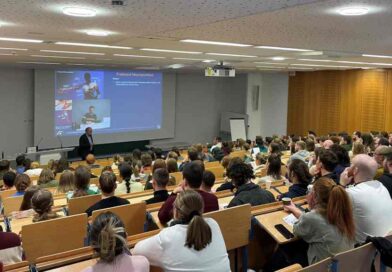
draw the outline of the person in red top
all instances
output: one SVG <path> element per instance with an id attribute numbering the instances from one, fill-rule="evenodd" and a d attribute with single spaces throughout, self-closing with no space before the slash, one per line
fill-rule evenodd
<path id="1" fill-rule="evenodd" d="M 162 206 L 158 214 L 159 219 L 161 223 L 165 224 L 170 221 L 173 217 L 173 204 L 175 200 L 178 193 L 183 190 L 194 190 L 198 192 L 202 196 L 204 203 L 204 213 L 214 211 L 219 209 L 218 198 L 213 194 L 202 191 L 199 189 L 202 183 L 203 174 L 204 170 L 202 165 L 196 161 L 188 163 L 184 166 L 183 173 L 183 181 L 181 186 L 175 189 Z"/>

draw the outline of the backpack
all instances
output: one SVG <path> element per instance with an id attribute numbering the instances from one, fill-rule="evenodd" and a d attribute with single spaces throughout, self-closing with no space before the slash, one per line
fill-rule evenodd
<path id="1" fill-rule="evenodd" d="M 387 239 L 383 237 L 372 237 L 368 236 L 366 240 L 366 242 L 372 242 L 375 247 L 376 247 L 377 251 L 377 252 L 373 259 L 372 264 L 371 270 L 372 272 L 376 271 L 375 268 L 374 264 L 377 253 L 379 253 L 382 264 L 388 267 L 392 267 L 392 243 Z"/>

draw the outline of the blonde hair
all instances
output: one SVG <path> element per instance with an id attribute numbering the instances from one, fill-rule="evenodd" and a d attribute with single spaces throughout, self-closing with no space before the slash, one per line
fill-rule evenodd
<path id="1" fill-rule="evenodd" d="M 92 247 L 96 253 L 95 255 L 100 258 L 100 261 L 104 262 L 109 263 L 113 262 L 116 256 L 128 250 L 126 245 L 127 245 L 126 239 L 127 235 L 126 233 L 124 224 L 118 216 L 111 212 L 106 212 L 99 215 L 94 221 L 91 226 L 89 235 Z"/>
<path id="2" fill-rule="evenodd" d="M 55 177 L 53 171 L 48 168 L 45 168 L 42 170 L 37 183 L 40 185 L 45 184 L 55 179 Z"/>
<path id="3" fill-rule="evenodd" d="M 202 198 L 198 192 L 191 190 L 186 190 L 177 195 L 174 205 L 176 209 L 177 213 L 177 219 L 182 221 L 188 223 L 187 234 L 185 244 L 185 246 L 189 248 L 193 248 L 197 251 L 204 249 L 207 245 L 211 243 L 212 239 L 212 234 L 211 229 L 207 223 L 202 216 L 204 208 L 204 203 Z"/>
<path id="4" fill-rule="evenodd" d="M 58 193 L 66 193 L 75 189 L 75 181 L 74 174 L 73 172 L 69 170 L 65 170 L 61 175 L 60 177 L 59 184 L 57 190 Z"/>

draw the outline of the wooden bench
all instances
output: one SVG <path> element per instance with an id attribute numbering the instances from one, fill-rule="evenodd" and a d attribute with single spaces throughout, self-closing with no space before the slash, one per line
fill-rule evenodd
<path id="1" fill-rule="evenodd" d="M 94 221 L 97 216 L 105 212 L 109 211 L 115 213 L 123 222 L 125 226 L 128 235 L 132 235 L 144 232 L 144 228 L 146 219 L 146 202 L 140 202 L 142 203 L 131 204 L 115 207 L 99 210 L 94 211 L 92 214 L 92 221 Z"/>
<path id="2" fill-rule="evenodd" d="M 224 169 L 221 165 L 220 167 L 209 168 L 208 170 L 210 171 L 214 174 L 216 179 L 222 179 L 224 174 Z"/>
<path id="3" fill-rule="evenodd" d="M 18 191 L 15 189 L 10 189 L 8 190 L 0 191 L 0 200 L 3 200 L 10 197 L 16 193 Z"/>
<path id="4" fill-rule="evenodd" d="M 23 196 L 18 196 L 16 197 L 10 197 L 6 198 L 3 200 L 4 214 L 5 216 L 9 216 L 12 212 L 19 211 L 23 200 Z"/>
<path id="5" fill-rule="evenodd" d="M 83 247 L 85 239 L 87 236 L 87 214 L 81 214 L 55 219 L 39 222 L 22 226 L 22 237 L 23 247 L 25 251 L 27 260 L 31 263 L 40 257 L 78 248 Z"/>
<path id="6" fill-rule="evenodd" d="M 221 165 L 219 161 L 214 161 L 210 162 L 204 162 L 205 169 L 208 170 L 210 169 L 208 168 L 211 168 L 220 167 Z"/>
<path id="7" fill-rule="evenodd" d="M 316 263 L 311 265 L 304 268 L 299 269 L 296 271 L 307 272 L 327 272 L 332 271 L 331 267 L 333 262 L 332 259 L 333 258 L 327 258 L 325 259 L 320 261 Z M 349 271 L 356 271 L 354 270 L 346 270 Z M 345 270 L 341 270 L 342 272 Z M 371 270 L 366 270 L 369 271 Z"/>
<path id="8" fill-rule="evenodd" d="M 292 265 L 291 265 L 287 267 L 277 270 L 276 272 L 294 272 L 298 271 L 303 267 L 299 264 L 294 264 Z"/>
<path id="9" fill-rule="evenodd" d="M 13 264 L 7 265 L 4 266 L 3 271 L 12 272 L 30 272 L 29 262 L 25 261 L 24 261 Z"/>
<path id="10" fill-rule="evenodd" d="M 84 212 L 90 207 L 102 199 L 102 195 L 98 194 L 97 195 L 93 195 L 78 197 L 69 199 L 68 206 L 68 214 L 71 215 L 86 213 Z"/>
<path id="11" fill-rule="evenodd" d="M 244 159 L 246 152 L 245 150 L 240 150 L 238 151 L 234 151 L 229 154 L 229 155 L 231 158 L 235 158 L 237 157 L 243 159 Z"/>

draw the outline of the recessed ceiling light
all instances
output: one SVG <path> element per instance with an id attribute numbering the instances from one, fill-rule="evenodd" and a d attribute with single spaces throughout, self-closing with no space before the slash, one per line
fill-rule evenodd
<path id="1" fill-rule="evenodd" d="M 240 57 L 249 58 L 257 58 L 257 56 L 250 55 L 246 55 L 232 54 L 216 53 L 206 53 L 206 55 L 210 55 L 223 56 Z"/>
<path id="2" fill-rule="evenodd" d="M 207 63 L 211 63 L 217 61 L 215 60 L 204 60 L 201 62 Z"/>
<path id="3" fill-rule="evenodd" d="M 72 51 L 67 51 L 51 50 L 40 50 L 41 52 L 58 53 L 72 54 L 76 54 L 93 55 L 105 55 L 105 53 L 100 53 L 88 52 Z"/>
<path id="4" fill-rule="evenodd" d="M 297 66 L 314 67 L 320 67 L 337 68 L 360 68 L 358 67 L 351 66 L 347 66 L 331 65 L 324 65 L 308 64 L 289 64 L 292 66 Z"/>
<path id="5" fill-rule="evenodd" d="M 17 63 L 30 64 L 43 64 L 54 65 L 58 65 L 61 63 L 46 62 L 30 62 L 22 61 L 24 62 L 19 62 Z"/>
<path id="6" fill-rule="evenodd" d="M 64 56 L 57 56 L 41 55 L 31 55 L 31 57 L 35 57 L 48 58 L 56 58 L 71 59 L 85 59 L 85 57 L 80 57 Z"/>
<path id="7" fill-rule="evenodd" d="M 345 7 L 347 8 L 342 8 L 338 10 L 338 12 L 340 15 L 349 16 L 358 16 L 367 14 L 369 12 L 368 8 L 362 7 Z"/>
<path id="8" fill-rule="evenodd" d="M 287 58 L 281 57 L 273 57 L 272 60 L 279 61 L 285 60 Z"/>
<path id="9" fill-rule="evenodd" d="M 299 59 L 297 60 L 303 61 L 320 62 L 327 62 L 340 63 L 355 64 L 376 65 L 392 65 L 392 64 L 388 63 L 374 63 L 366 62 L 348 61 L 337 61 L 329 60 L 311 59 Z"/>
<path id="10" fill-rule="evenodd" d="M 392 56 L 382 55 L 374 55 L 366 54 L 362 54 L 363 57 L 367 57 L 378 58 L 392 58 Z"/>
<path id="11" fill-rule="evenodd" d="M 181 64 L 174 64 L 166 66 L 169 68 L 175 69 L 179 69 L 185 67 L 185 65 Z"/>
<path id="12" fill-rule="evenodd" d="M 178 60 L 182 60 L 197 61 L 203 61 L 203 59 L 188 58 L 184 58 L 176 57 L 178 58 L 173 58 L 173 59 Z"/>
<path id="13" fill-rule="evenodd" d="M 311 50 L 306 49 L 290 48 L 282 47 L 266 46 L 257 46 L 254 48 L 267 49 L 275 50 L 290 51 L 296 51 L 300 52 L 313 51 Z"/>
<path id="14" fill-rule="evenodd" d="M 92 17 L 96 16 L 96 10 L 90 8 L 80 7 L 66 7 L 62 9 L 64 14 L 69 16 L 84 17 Z"/>
<path id="15" fill-rule="evenodd" d="M 60 45 L 68 45 L 73 46 L 90 47 L 104 48 L 119 49 L 132 49 L 132 47 L 116 46 L 107 45 L 101 44 L 94 44 L 84 43 L 66 42 L 55 42 L 55 44 Z"/>
<path id="16" fill-rule="evenodd" d="M 146 48 L 142 48 L 139 50 L 145 51 L 160 52 L 171 53 L 175 53 L 192 54 L 202 54 L 202 52 L 190 51 L 171 50 L 165 49 L 160 49 Z"/>
<path id="17" fill-rule="evenodd" d="M 211 41 L 199 40 L 187 39 L 183 39 L 185 40 L 180 40 L 180 42 L 194 43 L 201 44 L 218 45 L 227 46 L 244 47 L 249 47 L 253 45 L 244 44 L 234 43 L 225 42 Z"/>
<path id="18" fill-rule="evenodd" d="M 8 48 L 0 47 L 0 50 L 7 50 L 22 51 L 26 51 L 29 49 L 17 48 Z"/>
<path id="19" fill-rule="evenodd" d="M 15 54 L 5 53 L 0 53 L 1 56 L 12 56 Z"/>
<path id="20" fill-rule="evenodd" d="M 0 41 L 8 41 L 19 42 L 36 43 L 41 43 L 44 41 L 42 40 L 31 39 L 17 38 L 12 38 L 4 37 L 0 37 Z"/>
<path id="21" fill-rule="evenodd" d="M 286 67 L 280 67 L 266 66 L 255 66 L 258 68 L 262 68 L 277 69 L 283 69 Z"/>
<path id="22" fill-rule="evenodd" d="M 108 31 L 98 30 L 87 30 L 86 33 L 87 34 L 91 36 L 96 36 L 105 37 L 109 35 L 110 33 Z"/>
<path id="23" fill-rule="evenodd" d="M 139 55 L 131 55 L 117 54 L 113 54 L 113 56 L 129 57 L 132 58 L 148 58 L 161 59 L 165 59 L 165 57 L 155 56 Z"/>

